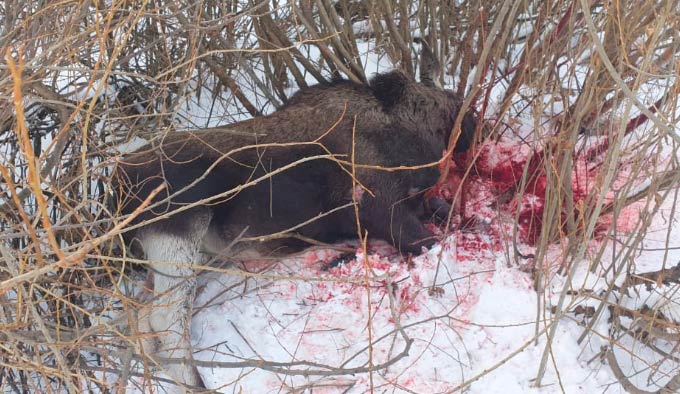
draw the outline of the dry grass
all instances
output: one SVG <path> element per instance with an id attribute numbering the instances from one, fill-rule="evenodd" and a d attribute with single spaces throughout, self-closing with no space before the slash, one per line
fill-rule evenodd
<path id="1" fill-rule="evenodd" d="M 139 372 L 128 367 L 133 363 L 151 366 L 138 351 L 140 336 L 125 323 L 134 317 L 138 302 L 129 296 L 142 279 L 120 248 L 119 232 L 127 225 L 106 208 L 108 176 L 119 145 L 139 137 L 148 139 L 174 128 L 202 127 L 260 114 L 281 105 L 294 87 L 340 75 L 362 82 L 374 71 L 364 64 L 363 41 L 372 40 L 371 50 L 388 57 L 393 64 L 413 74 L 416 62 L 414 37 L 427 37 L 454 87 L 488 121 L 490 139 L 518 132 L 537 154 L 525 169 L 525 182 L 534 169 L 547 175 L 546 204 L 533 262 L 537 289 L 542 294 L 550 277 L 543 259 L 558 239 L 564 247 L 562 274 L 570 277 L 586 260 L 594 271 L 625 279 L 623 287 L 612 284 L 601 294 L 580 293 L 568 279 L 554 308 L 537 305 L 537 335 L 555 336 L 557 324 L 538 323 L 573 317 L 573 310 L 582 300 L 597 301 L 585 324 L 582 339 L 586 341 L 596 323 L 609 318 L 611 347 L 601 351 L 622 383 L 631 393 L 637 390 L 619 368 L 613 352 L 630 351 L 630 338 L 639 346 L 654 346 L 655 338 L 680 346 L 680 324 L 664 314 L 660 303 L 633 310 L 620 304 L 641 286 L 651 287 L 671 304 L 680 280 L 675 263 L 664 258 L 662 271 L 640 275 L 634 260 L 651 220 L 665 199 L 674 201 L 669 223 L 673 222 L 680 173 L 676 156 L 668 154 L 680 143 L 677 127 L 680 62 L 680 10 L 677 1 L 486 1 L 441 2 L 317 0 L 251 3 L 230 1 L 48 2 L 6 0 L 0 4 L 0 48 L 4 48 L 0 65 L 0 215 L 0 388 L 5 392 L 77 392 L 117 387 L 115 381 L 102 381 L 102 371 L 122 371 L 123 379 Z M 633 232 L 619 235 L 613 225 L 604 236 L 616 242 L 611 256 L 604 256 L 606 242 L 599 250 L 587 250 L 601 214 L 617 215 L 632 202 L 641 203 L 641 219 Z M 591 150 L 601 157 L 598 182 L 586 198 L 574 199 L 570 175 L 580 154 Z M 616 183 L 616 199 L 605 198 L 622 168 L 630 172 L 627 182 Z M 536 385 L 551 361 L 551 346 L 546 346 Z M 667 390 L 678 389 L 679 371 L 673 371 Z M 593 145 L 583 143 L 584 135 L 601 136 Z M 522 259 L 516 247 L 509 247 L 516 262 Z M 515 119 L 534 127 L 520 131 Z M 656 374 L 656 365 L 649 365 L 649 378 Z"/>

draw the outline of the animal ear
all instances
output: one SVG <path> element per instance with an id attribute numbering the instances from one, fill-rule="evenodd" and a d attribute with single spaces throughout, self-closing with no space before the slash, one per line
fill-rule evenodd
<path id="1" fill-rule="evenodd" d="M 406 75 L 399 71 L 394 71 L 382 74 L 379 74 L 372 78 L 369 84 L 374 95 L 386 108 L 392 107 L 401 100 L 405 93 L 407 84 L 409 83 L 409 79 Z"/>
<path id="2" fill-rule="evenodd" d="M 442 88 L 439 78 L 441 71 L 441 65 L 432 52 L 427 40 L 421 40 L 422 48 L 420 58 L 420 82 L 424 85 L 430 87 Z"/>

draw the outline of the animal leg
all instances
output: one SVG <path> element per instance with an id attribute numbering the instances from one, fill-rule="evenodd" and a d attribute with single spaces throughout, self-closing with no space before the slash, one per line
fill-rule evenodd
<path id="1" fill-rule="evenodd" d="M 189 392 L 187 387 L 202 388 L 204 385 L 197 370 L 191 363 L 193 359 L 190 338 L 191 317 L 196 288 L 196 279 L 193 266 L 201 263 L 202 259 L 199 249 L 207 228 L 207 220 L 204 224 L 194 218 L 194 231 L 188 234 L 170 234 L 149 228 L 140 237 L 148 260 L 159 263 L 151 266 L 154 273 L 154 289 L 155 297 L 148 314 L 148 325 L 152 332 L 158 334 L 155 345 L 155 354 L 168 376 L 182 386 L 173 387 L 169 392 L 181 394 Z M 176 359 L 171 362 L 163 362 L 167 358 Z"/>

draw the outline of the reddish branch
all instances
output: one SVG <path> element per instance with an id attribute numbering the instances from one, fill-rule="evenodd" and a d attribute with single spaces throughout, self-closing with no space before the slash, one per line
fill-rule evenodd
<path id="1" fill-rule="evenodd" d="M 592 161 L 596 157 L 607 151 L 610 145 L 610 138 L 607 138 L 599 144 L 588 150 L 584 156 L 587 161 Z M 624 135 L 628 135 L 649 119 L 645 113 L 642 113 L 629 121 L 625 128 Z M 652 113 L 656 113 L 667 97 L 667 95 L 665 95 L 658 100 L 651 106 L 647 109 Z"/>

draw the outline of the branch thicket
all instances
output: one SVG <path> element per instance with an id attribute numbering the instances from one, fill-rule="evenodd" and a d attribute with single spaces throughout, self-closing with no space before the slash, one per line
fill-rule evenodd
<path id="1" fill-rule="evenodd" d="M 561 263 L 564 286 L 552 305 L 537 304 L 536 340 L 544 340 L 545 350 L 536 381 L 539 386 L 551 359 L 558 322 L 572 316 L 580 301 L 591 302 L 581 340 L 603 336 L 613 344 L 601 353 L 624 388 L 635 393 L 642 378 L 616 361 L 626 354 L 643 364 L 649 381 L 659 381 L 658 393 L 676 386 L 679 374 L 676 351 L 680 343 L 678 319 L 666 311 L 669 304 L 677 304 L 678 262 L 670 260 L 668 251 L 679 246 L 669 233 L 675 218 L 679 171 L 677 158 L 678 122 L 680 12 L 677 0 L 643 0 L 635 2 L 561 1 L 510 1 L 304 0 L 297 2 L 189 1 L 117 2 L 54 2 L 7 0 L 0 3 L 0 48 L 6 48 L 0 66 L 0 379 L 2 392 L 43 392 L 46 387 L 65 392 L 104 391 L 106 373 L 124 377 L 146 376 L 151 363 L 138 349 L 139 334 L 128 328 L 140 301 L 131 295 L 144 287 L 142 270 L 121 246 L 121 236 L 133 217 L 121 218 L 108 205 L 111 168 L 117 157 L 142 140 L 152 140 L 171 130 L 209 127 L 268 113 L 283 105 L 296 88 L 341 77 L 364 83 L 386 63 L 415 76 L 418 50 L 425 40 L 443 65 L 441 80 L 465 99 L 463 109 L 475 109 L 487 122 L 479 138 L 488 141 L 510 139 L 534 151 L 513 191 L 521 199 L 536 172 L 546 178 L 545 204 L 531 257 L 537 292 L 545 293 L 554 277 L 545 259 L 557 240 L 565 247 Z M 300 362 L 287 365 L 258 360 L 200 365 L 219 368 L 251 366 L 282 374 L 346 375 L 387 368 L 406 356 L 413 340 L 398 326 L 403 350 L 382 364 L 351 367 Z M 655 215 L 662 211 L 668 222 L 658 270 L 639 271 L 635 261 Z M 633 203 L 640 207 L 640 220 L 631 233 L 619 234 L 614 225 L 602 230 L 599 219 L 604 215 L 618 216 Z M 574 196 L 572 177 L 576 162 L 584 157 L 599 173 L 587 196 Z M 585 263 L 609 284 L 596 292 L 571 281 Z M 528 255 L 520 253 L 517 216 L 508 242 L 509 258 L 521 263 Z M 633 348 L 642 345 L 663 358 L 653 362 L 633 355 Z M 640 306 L 632 302 L 642 290 L 656 294 L 659 301 Z M 606 333 L 596 332 L 603 320 L 611 329 Z M 607 240 L 592 251 L 589 240 Z M 666 379 L 657 379 L 662 363 Z M 369 278 L 366 286 L 383 278 Z"/>

